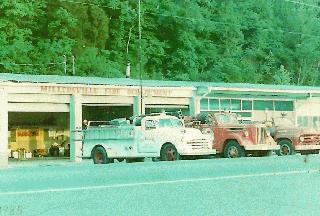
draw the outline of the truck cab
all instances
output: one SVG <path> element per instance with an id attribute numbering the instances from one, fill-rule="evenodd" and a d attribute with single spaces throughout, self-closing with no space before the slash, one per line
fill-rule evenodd
<path id="1" fill-rule="evenodd" d="M 320 147 L 320 132 L 313 128 L 309 127 L 299 127 L 292 121 L 288 118 L 284 116 L 276 118 L 272 118 L 270 128 L 271 134 L 274 138 L 275 141 L 279 144 L 280 148 L 277 152 L 279 156 L 296 154 L 296 152 L 300 152 L 302 154 L 315 153 L 319 153 Z"/>
<path id="2" fill-rule="evenodd" d="M 184 123 L 178 117 L 162 114 L 155 114 L 146 116 L 139 116 L 133 119 L 132 123 L 124 119 L 118 119 L 100 124 L 96 124 L 90 122 L 85 130 L 83 130 L 83 156 L 93 158 L 94 163 L 104 163 L 113 162 L 115 158 L 121 161 L 125 159 L 128 161 L 140 161 L 147 157 L 169 161 L 177 160 L 180 156 L 189 155 L 193 155 L 197 156 L 204 155 L 211 155 L 217 152 L 212 148 L 210 136 L 202 134 L 200 130 L 191 128 L 185 128 Z"/>

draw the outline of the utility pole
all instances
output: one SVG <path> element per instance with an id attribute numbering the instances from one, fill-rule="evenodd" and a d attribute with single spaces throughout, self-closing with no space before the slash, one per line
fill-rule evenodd
<path id="1" fill-rule="evenodd" d="M 141 109 L 143 109 L 143 104 L 142 81 L 142 50 L 141 33 L 141 0 L 138 0 L 138 16 L 139 26 L 138 24 L 139 32 L 139 66 L 140 82 L 140 104 L 141 114 L 143 114 L 145 112 Z"/>
<path id="2" fill-rule="evenodd" d="M 127 60 L 126 73 L 126 78 L 130 78 L 131 74 L 131 67 L 129 59 L 129 48 L 131 36 L 131 32 L 133 27 L 131 27 L 129 31 L 129 35 L 127 45 L 126 56 Z"/>
<path id="3" fill-rule="evenodd" d="M 128 62 L 126 68 L 126 78 L 130 78 L 131 71 L 130 66 L 130 62 Z"/>
<path id="4" fill-rule="evenodd" d="M 75 58 L 73 54 L 72 56 L 72 73 L 74 77 L 75 75 Z"/>
<path id="5" fill-rule="evenodd" d="M 63 55 L 64 59 L 64 63 L 63 61 L 64 67 L 64 73 L 67 74 L 67 60 L 66 55 Z"/>

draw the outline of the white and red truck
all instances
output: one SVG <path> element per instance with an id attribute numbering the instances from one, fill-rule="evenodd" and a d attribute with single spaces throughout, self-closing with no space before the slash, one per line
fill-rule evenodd
<path id="1" fill-rule="evenodd" d="M 279 150 L 279 146 L 277 144 L 271 136 L 265 125 L 261 124 L 243 124 L 238 121 L 238 117 L 235 113 L 225 112 L 220 113 L 208 114 L 199 115 L 197 119 L 190 118 L 185 121 L 187 125 L 194 128 L 198 128 L 205 133 L 211 134 L 213 137 L 213 148 L 217 150 L 217 153 L 226 158 L 232 158 L 243 157 L 247 155 L 264 156 L 271 155 L 273 151 Z"/>
<path id="2" fill-rule="evenodd" d="M 185 128 L 183 121 L 179 118 L 161 113 L 152 115 L 143 116 L 139 116 L 133 119 L 131 124 L 129 120 L 123 119 L 116 119 L 109 122 L 88 122 L 87 128 L 83 130 L 83 157 L 92 158 L 94 163 L 99 164 L 112 163 L 114 160 L 132 162 L 142 161 L 146 158 L 159 159 L 163 161 L 171 161 L 178 160 L 180 156 L 207 156 L 215 154 L 216 150 L 212 148 L 212 141 L 210 135 L 202 134 L 200 130 L 193 128 Z"/>
<path id="3" fill-rule="evenodd" d="M 284 115 L 279 118 L 272 118 L 272 122 L 265 122 L 269 126 L 271 133 L 271 134 L 274 139 L 278 144 L 281 148 L 276 152 L 279 156 L 288 155 L 292 155 L 298 152 L 302 154 L 318 154 L 320 150 L 320 132 L 314 128 L 308 127 L 299 127 L 291 120 Z M 271 123 L 269 125 L 267 123 Z"/>

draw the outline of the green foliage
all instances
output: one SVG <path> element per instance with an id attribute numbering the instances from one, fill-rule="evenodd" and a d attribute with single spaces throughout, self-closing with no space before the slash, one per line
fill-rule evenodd
<path id="1" fill-rule="evenodd" d="M 0 48 L 1 46 L 0 55 L 0 61 L 3 65 L 0 65 L 0 70 L 4 72 L 8 72 L 16 68 L 21 72 L 25 68 L 14 65 L 13 63 L 31 62 L 30 53 L 32 53 L 35 48 L 32 42 L 32 32 L 36 27 L 36 22 L 38 18 L 38 12 L 43 9 L 43 5 L 41 1 L 33 2 L 26 1 L 22 1 L 18 2 L 9 0 L 4 0 L 0 2 Z"/>
<path id="2" fill-rule="evenodd" d="M 98 54 L 98 49 L 96 48 L 90 47 L 92 48 L 87 48 L 79 57 L 77 60 L 77 72 L 83 75 L 97 76 L 104 77 L 118 77 L 122 75 L 118 72 L 121 72 L 121 67 L 120 69 L 119 65 L 114 62 L 110 62 L 109 60 L 108 64 L 106 60 L 108 58 L 109 54 L 110 53 L 105 52 L 103 56 Z"/>
<path id="3" fill-rule="evenodd" d="M 280 70 L 277 70 L 273 76 L 274 80 L 275 85 L 276 84 L 289 85 L 290 83 L 291 78 L 289 72 L 285 69 L 283 65 L 281 65 L 279 69 Z"/>
<path id="4" fill-rule="evenodd" d="M 320 58 L 320 36 L 319 7 L 311 7 L 319 4 L 319 0 L 297 1 L 271 0 L 191 0 L 177 1 L 141 0 L 141 51 L 140 47 L 138 17 L 138 0 L 79 0 L 75 1 L 23 0 L 18 1 L 2 0 L 0 6 L 0 72 L 7 72 L 41 74 L 64 74 L 64 54 L 68 61 L 67 73 L 71 75 L 71 56 L 76 56 L 76 76 L 124 77 L 127 62 L 131 63 L 132 78 L 140 78 L 140 62 L 143 79 L 187 80 L 196 81 L 265 83 L 305 85 L 320 85 L 319 72 Z M 26 63 L 35 65 L 22 65 Z"/>

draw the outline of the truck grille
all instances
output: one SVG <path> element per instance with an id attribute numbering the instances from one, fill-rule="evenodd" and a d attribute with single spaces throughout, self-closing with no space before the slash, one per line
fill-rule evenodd
<path id="1" fill-rule="evenodd" d="M 312 134 L 306 134 L 301 136 L 304 138 L 304 141 L 302 141 L 306 144 L 320 144 L 320 135 Z"/>
<path id="2" fill-rule="evenodd" d="M 187 141 L 187 145 L 192 146 L 192 149 L 208 149 L 210 148 L 210 144 L 208 140 L 204 139 L 192 139 L 194 140 Z"/>

